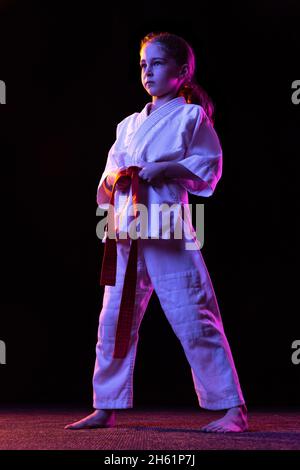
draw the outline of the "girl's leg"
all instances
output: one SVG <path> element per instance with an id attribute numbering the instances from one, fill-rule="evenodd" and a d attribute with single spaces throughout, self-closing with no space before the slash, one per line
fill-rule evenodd
<path id="1" fill-rule="evenodd" d="M 186 250 L 184 240 L 145 240 L 143 246 L 145 261 L 151 280 L 165 314 L 180 342 L 190 365 L 196 393 L 201 407 L 212 410 L 219 410 L 239 406 L 245 403 L 230 348 L 224 330 L 220 313 L 210 277 L 200 250 Z"/>
<path id="2" fill-rule="evenodd" d="M 115 425 L 114 408 L 131 408 L 133 404 L 133 376 L 135 359 L 138 340 L 138 330 L 152 293 L 153 289 L 139 244 L 138 246 L 137 283 L 133 323 L 130 342 L 126 358 L 113 358 L 115 336 L 122 293 L 124 278 L 130 247 L 130 239 L 117 242 L 117 269 L 115 286 L 105 286 L 102 309 L 99 317 L 98 340 L 96 347 L 96 358 L 93 379 L 93 406 L 96 410 L 86 417 L 65 427 L 73 430 L 97 427 L 110 427 Z"/>
<path id="3" fill-rule="evenodd" d="M 139 245 L 138 246 L 138 272 L 133 322 L 130 342 L 127 354 L 125 358 L 113 358 L 116 331 L 125 273 L 130 247 L 130 239 L 117 242 L 117 261 L 116 286 L 105 286 L 103 301 L 103 306 L 99 317 L 98 340 L 96 347 L 96 358 L 93 379 L 93 408 L 100 409 L 131 408 L 133 405 L 133 376 L 137 345 L 138 341 L 138 330 L 152 293 L 153 289 Z"/>

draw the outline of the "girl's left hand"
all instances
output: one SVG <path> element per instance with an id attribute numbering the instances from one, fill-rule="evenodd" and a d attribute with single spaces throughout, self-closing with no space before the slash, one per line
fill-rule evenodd
<path id="1" fill-rule="evenodd" d="M 146 182 L 153 185 L 160 185 L 163 183 L 164 179 L 164 171 L 166 167 L 166 163 L 164 162 L 144 162 L 142 168 L 139 172 L 139 177 L 143 179 Z"/>

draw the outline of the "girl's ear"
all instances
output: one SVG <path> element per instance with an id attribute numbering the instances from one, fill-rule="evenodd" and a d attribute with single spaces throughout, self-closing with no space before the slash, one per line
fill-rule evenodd
<path id="1" fill-rule="evenodd" d="M 179 72 L 180 78 L 187 78 L 188 74 L 188 64 L 183 64 L 185 65 L 182 65 L 180 73 Z"/>

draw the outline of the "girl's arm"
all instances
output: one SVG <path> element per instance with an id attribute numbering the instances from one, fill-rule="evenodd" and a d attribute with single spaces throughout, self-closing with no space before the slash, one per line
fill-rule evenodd
<path id="1" fill-rule="evenodd" d="M 110 197 L 112 192 L 113 184 L 115 177 L 113 173 L 108 174 L 104 180 L 104 189 L 107 195 Z"/>
<path id="2" fill-rule="evenodd" d="M 106 188 L 110 190 L 111 192 L 114 183 L 115 177 L 116 176 L 115 173 L 112 173 L 108 174 L 104 181 Z"/>
<path id="3" fill-rule="evenodd" d="M 194 180 L 199 180 L 199 177 L 195 174 L 182 165 L 177 163 L 171 162 L 166 162 L 164 171 L 163 172 L 163 176 L 166 178 L 180 178 Z"/>
<path id="4" fill-rule="evenodd" d="M 182 165 L 178 163 L 172 162 L 143 162 L 143 168 L 139 172 L 139 176 L 144 180 L 151 184 L 162 184 L 165 179 L 170 179 L 174 178 L 179 179 L 179 178 L 199 181 L 201 179 L 188 169 Z"/>

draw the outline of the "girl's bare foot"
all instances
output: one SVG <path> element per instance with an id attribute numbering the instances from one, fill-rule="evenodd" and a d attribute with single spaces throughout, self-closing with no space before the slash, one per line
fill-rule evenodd
<path id="1" fill-rule="evenodd" d="M 246 404 L 238 406 L 228 409 L 228 410 L 224 417 L 218 420 L 212 422 L 205 426 L 200 429 L 200 431 L 207 432 L 217 432 L 221 433 L 232 432 L 243 432 L 248 430 L 247 409 Z"/>
<path id="2" fill-rule="evenodd" d="M 66 425 L 64 429 L 70 429 L 72 430 L 85 429 L 111 427 L 115 426 L 115 415 L 114 410 L 108 409 L 102 409 L 104 410 L 97 409 L 93 413 L 82 419 L 78 421 L 71 424 Z"/>

